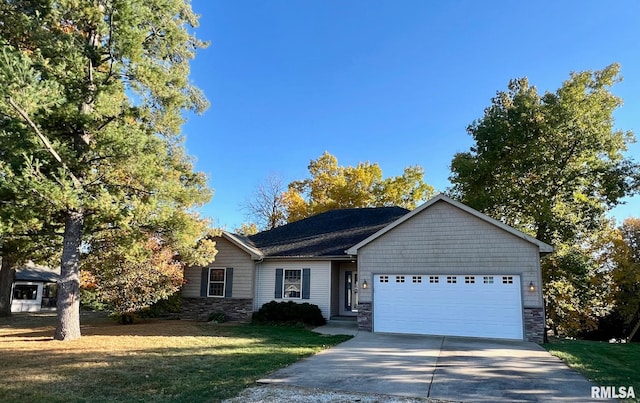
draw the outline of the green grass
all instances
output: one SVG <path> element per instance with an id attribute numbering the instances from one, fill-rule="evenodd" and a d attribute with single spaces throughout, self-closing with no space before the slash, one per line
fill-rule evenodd
<path id="1" fill-rule="evenodd" d="M 301 328 L 245 325 L 214 325 L 185 321 L 156 321 L 125 326 L 109 323 L 96 323 L 84 327 L 82 339 L 69 342 L 52 341 L 53 327 L 49 326 L 24 328 L 14 323 L 0 327 L 0 402 L 34 401 L 63 402 L 98 401 L 110 402 L 165 401 L 198 402 L 219 400 L 235 396 L 243 389 L 254 384 L 256 380 L 271 372 L 350 338 L 350 336 L 323 336 Z"/>
<path id="2" fill-rule="evenodd" d="M 640 401 L 640 343 L 616 344 L 604 342 L 577 340 L 567 340 L 555 339 L 550 343 L 543 345 L 549 352 L 563 360 L 571 367 L 583 374 L 597 386 L 622 386 L 626 387 L 633 386 L 636 396 L 635 401 Z"/>

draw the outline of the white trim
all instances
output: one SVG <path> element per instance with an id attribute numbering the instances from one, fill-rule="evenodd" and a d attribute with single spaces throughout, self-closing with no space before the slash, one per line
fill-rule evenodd
<path id="1" fill-rule="evenodd" d="M 282 268 L 283 272 L 282 279 L 282 299 L 287 300 L 300 300 L 302 299 L 303 291 L 303 269 L 286 269 Z M 300 296 L 298 297 L 286 297 L 285 294 L 285 289 L 286 271 L 299 271 L 300 273 L 300 280 L 299 278 L 300 286 L 300 292 L 299 290 Z"/>
<path id="2" fill-rule="evenodd" d="M 350 255 L 357 255 L 359 249 L 385 234 L 414 216 L 438 202 L 443 201 L 468 213 L 488 223 L 500 228 L 517 237 L 538 246 L 540 253 L 550 253 L 554 251 L 553 247 L 499 221 L 485 215 L 472 208 L 454 200 L 440 193 L 417 208 L 388 225 L 357 244 L 346 250 L 346 253 Z"/>
<path id="3" fill-rule="evenodd" d="M 224 298 L 226 294 L 226 288 L 227 272 L 226 267 L 209 267 L 207 281 L 207 297 L 212 298 Z M 210 286 L 212 282 L 211 277 L 211 271 L 213 270 L 223 270 L 224 276 L 223 274 L 222 286 L 223 284 L 222 291 L 222 295 L 211 295 L 210 292 Z M 220 283 L 220 281 L 215 281 L 215 283 Z"/>

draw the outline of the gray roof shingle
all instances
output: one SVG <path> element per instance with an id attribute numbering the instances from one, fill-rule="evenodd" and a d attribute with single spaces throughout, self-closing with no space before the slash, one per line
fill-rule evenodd
<path id="1" fill-rule="evenodd" d="M 59 278 L 60 274 L 60 268 L 50 268 L 42 266 L 27 265 L 16 270 L 15 279 L 21 281 L 48 282 L 57 282 Z"/>
<path id="2" fill-rule="evenodd" d="M 392 222 L 407 214 L 410 211 L 400 207 L 378 207 L 376 208 L 357 208 L 333 210 L 244 238 L 243 241 L 261 250 L 266 257 L 313 257 L 346 256 L 346 250 L 360 242 Z"/>

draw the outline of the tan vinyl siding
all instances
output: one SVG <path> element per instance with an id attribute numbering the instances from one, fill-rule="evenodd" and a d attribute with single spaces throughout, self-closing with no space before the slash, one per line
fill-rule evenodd
<path id="1" fill-rule="evenodd" d="M 230 267 L 234 269 L 233 275 L 232 298 L 253 298 L 253 286 L 254 262 L 248 254 L 229 241 L 221 237 L 216 237 L 215 240 L 218 252 L 214 260 L 207 267 Z M 201 267 L 196 266 L 185 269 L 185 274 L 186 283 L 183 287 L 182 292 L 184 297 L 200 297 Z"/>
<path id="2" fill-rule="evenodd" d="M 373 274 L 395 273 L 412 274 L 512 274 L 521 275 L 523 301 L 524 307 L 541 307 L 540 279 L 539 254 L 538 247 L 466 212 L 445 202 L 438 202 L 362 248 L 358 252 L 358 264 L 361 284 L 365 280 L 372 285 Z M 359 298 L 361 302 L 371 302 L 371 286 L 363 290 L 361 286 Z M 531 280 L 537 287 L 536 292 L 530 292 L 528 287 Z"/>
<path id="3" fill-rule="evenodd" d="M 256 265 L 256 295 L 254 301 L 254 310 L 258 310 L 262 305 L 271 301 L 275 300 L 279 302 L 291 300 L 298 303 L 302 303 L 307 302 L 313 304 L 318 305 L 326 319 L 330 318 L 331 275 L 331 261 L 300 261 L 278 260 L 266 260 Z M 310 268 L 310 299 L 278 299 L 274 298 L 275 294 L 276 268 L 287 269 L 299 269 Z"/>

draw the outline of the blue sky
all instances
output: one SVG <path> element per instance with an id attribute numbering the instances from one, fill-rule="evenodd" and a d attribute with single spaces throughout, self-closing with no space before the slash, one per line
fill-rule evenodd
<path id="1" fill-rule="evenodd" d="M 510 79 L 525 76 L 542 91 L 555 91 L 572 71 L 600 69 L 614 62 L 621 62 L 623 79 L 613 90 L 626 104 L 615 114 L 617 129 L 640 131 L 640 1 L 601 2 L 597 1 L 404 1 L 290 0 L 286 1 L 192 0 L 192 6 L 201 16 L 197 37 L 212 42 L 208 48 L 199 52 L 192 64 L 191 80 L 204 91 L 212 105 L 202 116 L 190 116 L 184 130 L 188 152 L 197 159 L 196 168 L 206 173 L 215 192 L 212 201 L 201 210 L 217 224 L 231 230 L 246 220 L 241 205 L 268 175 L 280 175 L 286 183 L 306 177 L 308 163 L 326 151 L 336 156 L 342 166 L 367 161 L 380 163 L 384 177 L 401 174 L 404 166 L 419 165 L 425 169 L 425 181 L 441 191 L 449 187 L 450 161 L 456 152 L 467 151 L 473 142 L 465 129 L 474 120 L 480 118 L 496 91 L 505 89 Z M 618 219 L 640 215 L 640 197 L 636 196 L 612 213 Z M 632 144 L 627 155 L 640 160 L 640 144 Z"/>

